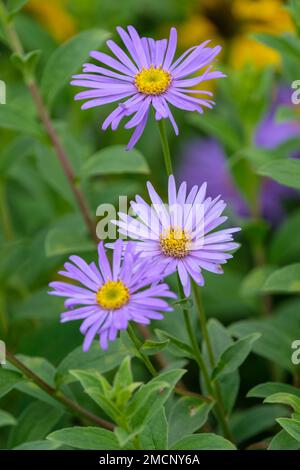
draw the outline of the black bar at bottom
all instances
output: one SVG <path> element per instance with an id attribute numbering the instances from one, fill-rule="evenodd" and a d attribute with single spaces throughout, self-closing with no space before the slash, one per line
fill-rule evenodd
<path id="1" fill-rule="evenodd" d="M 9 451 L 1 450 L 0 454 L 1 468 L 5 468 L 4 464 L 28 464 L 32 468 L 41 468 L 41 465 L 70 465 L 73 467 L 80 467 L 84 470 L 91 468 L 112 467 L 116 466 L 121 469 L 135 469 L 145 467 L 149 465 L 181 466 L 184 465 L 201 468 L 201 470 L 210 469 L 212 464 L 218 465 L 222 468 L 238 468 L 245 463 L 250 466 L 254 466 L 258 462 L 260 466 L 271 463 L 282 466 L 294 462 L 299 461 L 300 451 L 266 451 L 262 450 L 248 451 L 196 451 L 192 450 L 178 451 L 93 451 L 66 450 L 64 451 L 59 450 L 55 451 Z"/>

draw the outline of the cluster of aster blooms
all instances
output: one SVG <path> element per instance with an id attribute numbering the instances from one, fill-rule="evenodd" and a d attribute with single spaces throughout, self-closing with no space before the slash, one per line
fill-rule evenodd
<path id="1" fill-rule="evenodd" d="M 221 266 L 232 256 L 229 252 L 237 248 L 238 244 L 233 241 L 233 234 L 240 228 L 227 228 L 215 231 L 228 218 L 222 215 L 226 205 L 220 196 L 213 199 L 206 195 L 206 184 L 196 185 L 188 192 L 185 181 L 177 188 L 174 177 L 170 174 L 168 184 L 168 204 L 164 203 L 149 181 L 148 188 L 151 205 L 138 196 L 130 205 L 136 217 L 120 213 L 119 220 L 114 221 L 122 236 L 126 235 L 130 240 L 124 241 L 120 239 L 107 247 L 112 253 L 111 265 L 102 241 L 98 247 L 99 258 L 98 265 L 94 263 L 88 264 L 78 256 L 71 256 L 65 267 L 59 274 L 70 279 L 72 283 L 56 281 L 49 284 L 53 289 L 49 294 L 65 297 L 65 311 L 61 316 L 62 321 L 82 320 L 80 331 L 85 337 L 83 349 L 87 351 L 95 337 L 99 335 L 101 348 L 107 349 L 108 343 L 117 337 L 118 331 L 126 329 L 129 321 L 147 325 L 153 319 L 158 320 L 163 318 L 163 314 L 172 310 L 166 298 L 176 298 L 176 294 L 171 292 L 165 278 L 173 273 L 177 272 L 186 297 L 190 296 L 191 280 L 200 286 L 204 285 L 203 270 L 219 274 L 223 272 Z M 129 26 L 127 31 L 116 28 L 128 51 L 128 56 L 113 40 L 106 43 L 116 58 L 100 52 L 91 52 L 91 56 L 107 67 L 85 63 L 83 74 L 75 76 L 71 84 L 90 88 L 76 95 L 76 99 L 89 99 L 82 107 L 87 108 L 117 101 L 118 106 L 103 123 L 103 130 L 110 126 L 115 130 L 123 117 L 134 115 L 124 127 L 135 129 L 128 146 L 133 147 L 141 135 L 146 124 L 149 108 L 154 107 L 156 120 L 169 119 L 178 134 L 178 130 L 169 105 L 185 110 L 203 113 L 202 106 L 211 107 L 214 101 L 192 97 L 196 90 L 190 88 L 205 80 L 224 76 L 221 72 L 212 72 L 210 64 L 220 50 L 219 46 L 212 48 L 207 46 L 208 41 L 187 51 L 173 62 L 176 49 L 177 35 L 175 28 L 171 29 L 169 41 L 165 39 L 157 41 L 150 38 L 141 38 L 133 27 Z M 189 77 L 205 66 L 205 71 L 201 76 Z"/>

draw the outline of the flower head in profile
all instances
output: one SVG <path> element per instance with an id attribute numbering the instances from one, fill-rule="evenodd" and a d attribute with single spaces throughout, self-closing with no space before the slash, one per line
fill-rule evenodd
<path id="1" fill-rule="evenodd" d="M 152 185 L 148 182 L 148 190 L 152 205 L 148 205 L 140 196 L 136 196 L 136 200 L 130 204 L 138 218 L 134 218 L 127 214 L 119 213 L 120 220 L 114 222 L 119 228 L 119 232 L 136 240 L 137 244 L 137 249 L 145 259 L 151 259 L 156 266 L 161 266 L 165 275 L 178 271 L 179 276 L 186 296 L 190 295 L 190 280 L 192 279 L 199 285 L 204 285 L 203 270 L 219 274 L 223 272 L 221 266 L 232 256 L 229 252 L 237 248 L 239 244 L 233 242 L 233 233 L 239 231 L 241 228 L 227 228 L 216 231 L 215 229 L 226 221 L 227 217 L 222 215 L 226 205 L 220 196 L 213 199 L 206 196 L 206 182 L 200 187 L 195 186 L 187 194 L 187 186 L 184 181 L 177 190 L 174 178 L 172 174 L 169 178 L 168 191 L 168 205 L 164 204 Z"/>
<path id="2" fill-rule="evenodd" d="M 190 48 L 174 61 L 177 43 L 177 32 L 175 28 L 171 28 L 169 39 L 155 40 L 151 38 L 141 38 L 133 26 L 128 26 L 127 31 L 118 26 L 117 31 L 127 50 L 126 54 L 113 40 L 106 41 L 112 55 L 96 51 L 91 51 L 90 56 L 97 61 L 98 65 L 88 63 L 83 65 L 83 74 L 73 76 L 72 85 L 83 87 L 88 89 L 75 95 L 75 100 L 86 100 L 81 109 L 91 108 L 117 101 L 117 106 L 105 120 L 102 126 L 103 131 L 111 126 L 112 130 L 116 130 L 123 117 L 131 117 L 125 125 L 126 129 L 135 129 L 126 149 L 132 148 L 143 133 L 151 106 L 155 109 L 155 120 L 169 119 L 173 126 L 175 133 L 178 134 L 178 128 L 169 105 L 187 111 L 196 111 L 203 114 L 203 107 L 211 108 L 214 103 L 211 99 L 197 97 L 192 94 L 202 94 L 212 96 L 212 92 L 196 90 L 192 87 L 210 79 L 219 78 L 224 76 L 220 71 L 212 71 L 211 63 L 221 50 L 220 46 L 208 47 L 209 41 Z M 190 77 L 205 67 L 201 75 Z"/>
<path id="3" fill-rule="evenodd" d="M 58 273 L 81 284 L 81 286 L 66 282 L 51 282 L 50 287 L 54 289 L 48 294 L 67 298 L 64 305 L 68 310 L 61 314 L 61 322 L 76 320 L 82 320 L 80 331 L 85 337 L 82 350 L 87 351 L 96 335 L 99 335 L 101 349 L 107 349 L 109 341 L 115 340 L 119 330 L 126 330 L 129 321 L 148 325 L 151 319 L 159 320 L 164 318 L 162 313 L 173 310 L 163 298 L 176 298 L 175 294 L 170 291 L 167 284 L 158 282 L 161 278 L 161 271 L 157 270 L 153 264 L 141 262 L 139 253 L 135 253 L 135 243 L 130 243 L 125 246 L 123 240 L 118 240 L 115 244 L 113 255 L 112 268 L 108 260 L 102 242 L 98 246 L 99 258 L 99 266 L 94 263 L 88 264 L 81 258 L 77 256 L 70 256 L 70 262 L 64 263 L 65 270 Z"/>

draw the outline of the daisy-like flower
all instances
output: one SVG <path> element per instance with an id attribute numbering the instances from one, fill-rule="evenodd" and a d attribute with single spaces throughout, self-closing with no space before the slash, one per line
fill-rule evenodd
<path id="1" fill-rule="evenodd" d="M 176 298 L 175 294 L 170 291 L 167 284 L 158 282 L 162 276 L 152 263 L 141 262 L 140 254 L 135 252 L 135 243 L 130 243 L 125 246 L 123 240 L 118 240 L 114 247 L 112 269 L 107 258 L 102 241 L 98 246 L 99 260 L 99 267 L 94 263 L 88 264 L 81 258 L 77 256 L 70 256 L 70 262 L 64 263 L 65 270 L 58 273 L 79 283 L 84 287 L 65 282 L 53 282 L 48 285 L 54 290 L 48 293 L 52 295 L 66 297 L 65 306 L 68 310 L 61 314 L 61 322 L 76 320 L 83 320 L 80 329 L 81 333 L 85 336 L 82 350 L 87 351 L 96 335 L 99 335 L 101 349 L 108 349 L 108 342 L 116 339 L 119 330 L 126 330 L 129 321 L 148 325 L 151 319 L 159 320 L 164 318 L 162 312 L 173 311 L 163 297 Z"/>
<path id="2" fill-rule="evenodd" d="M 86 100 L 81 109 L 91 108 L 118 101 L 118 105 L 114 110 L 105 120 L 102 126 L 103 131 L 110 127 L 115 131 L 123 117 L 133 116 L 125 125 L 126 129 L 136 128 L 126 149 L 132 148 L 136 143 L 142 134 L 146 124 L 150 107 L 154 107 L 156 120 L 165 119 L 170 119 L 177 136 L 178 129 L 169 105 L 187 111 L 196 111 L 203 114 L 203 107 L 212 108 L 214 102 L 209 99 L 196 97 L 192 94 L 213 96 L 211 92 L 190 88 L 207 80 L 223 77 L 223 73 L 216 71 L 212 71 L 211 63 L 221 50 L 221 46 L 207 47 L 210 41 L 206 41 L 199 45 L 190 48 L 174 61 L 177 43 L 177 32 L 175 28 L 171 28 L 169 39 L 155 40 L 151 38 L 141 38 L 133 26 L 128 26 L 127 31 L 117 26 L 117 31 L 127 50 L 127 54 L 112 40 L 107 40 L 107 45 L 113 56 L 97 51 L 90 52 L 90 56 L 101 64 L 99 65 L 88 63 L 83 65 L 83 74 L 74 75 L 71 84 L 77 86 L 84 87 L 89 90 L 81 92 L 75 96 L 75 100 Z M 190 76 L 204 68 L 204 72 L 195 78 Z"/>
<path id="3" fill-rule="evenodd" d="M 136 200 L 131 203 L 131 208 L 139 218 L 135 218 L 123 213 L 119 213 L 120 220 L 114 222 L 119 228 L 120 233 L 136 240 L 137 247 L 144 259 L 151 259 L 156 266 L 161 266 L 165 276 L 177 271 L 186 296 L 190 295 L 190 281 L 191 277 L 198 285 L 204 285 L 202 269 L 219 274 L 223 273 L 221 265 L 233 256 L 228 252 L 239 247 L 237 243 L 233 242 L 233 233 L 239 231 L 241 228 L 227 228 L 216 231 L 214 230 L 226 221 L 227 217 L 222 215 L 226 205 L 220 196 L 213 199 L 206 196 L 206 182 L 200 187 L 194 186 L 188 194 L 186 182 L 182 182 L 177 192 L 174 178 L 172 174 L 169 178 L 168 191 L 168 205 L 165 205 L 149 181 L 148 190 L 152 205 L 148 205 L 140 196 L 136 196 Z"/>

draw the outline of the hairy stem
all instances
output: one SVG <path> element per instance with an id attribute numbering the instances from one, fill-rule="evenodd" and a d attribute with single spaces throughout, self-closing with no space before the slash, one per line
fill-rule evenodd
<path id="1" fill-rule="evenodd" d="M 90 422 L 108 430 L 113 430 L 115 425 L 95 415 L 83 407 L 66 396 L 60 391 L 57 390 L 51 386 L 40 377 L 36 374 L 11 353 L 7 350 L 6 355 L 7 360 L 15 367 L 22 372 L 24 376 L 31 380 L 33 382 L 41 389 L 56 400 L 61 403 L 67 408 L 75 415 L 83 418 Z"/>
<path id="2" fill-rule="evenodd" d="M 49 114 L 35 80 L 31 80 L 28 84 L 28 87 L 40 118 L 53 146 L 62 168 L 68 181 L 83 217 L 90 234 L 93 239 L 98 243 L 98 237 L 97 239 L 95 224 L 91 217 L 90 213 L 84 194 L 75 182 L 75 175 L 68 156 L 61 144 L 58 136 L 54 128 Z"/>

